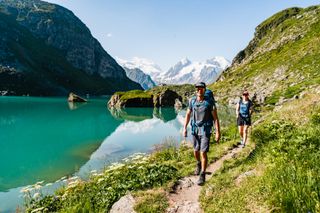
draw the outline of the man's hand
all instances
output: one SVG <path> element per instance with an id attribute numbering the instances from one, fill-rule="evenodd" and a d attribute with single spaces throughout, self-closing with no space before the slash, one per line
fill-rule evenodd
<path id="1" fill-rule="evenodd" d="M 184 137 L 187 137 L 187 128 L 184 127 L 183 134 Z"/>

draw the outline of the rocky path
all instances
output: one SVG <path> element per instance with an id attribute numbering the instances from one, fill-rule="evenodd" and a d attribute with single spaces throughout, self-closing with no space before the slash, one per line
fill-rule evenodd
<path id="1" fill-rule="evenodd" d="M 169 208 L 167 209 L 167 213 L 201 213 L 203 212 L 200 207 L 200 204 L 198 200 L 200 195 L 201 187 L 196 184 L 199 176 L 192 176 L 186 177 L 180 180 L 178 185 L 173 193 L 170 193 L 168 198 L 169 200 Z M 240 152 L 242 148 L 234 148 L 221 158 L 215 162 L 209 165 L 207 169 L 206 181 L 208 181 L 217 170 L 220 169 L 224 161 L 233 157 L 235 157 L 236 153 Z"/>
<path id="2" fill-rule="evenodd" d="M 185 177 L 181 179 L 173 192 L 168 194 L 169 206 L 166 213 L 201 213 L 203 212 L 200 207 L 200 204 L 198 200 L 200 195 L 201 187 L 196 184 L 197 180 L 198 180 L 199 176 L 193 175 L 194 176 Z M 126 196 L 122 197 L 119 201 L 115 203 L 109 213 L 135 213 L 133 207 L 135 204 L 135 200 L 131 194 L 127 194 Z M 216 171 L 222 167 L 224 161 L 229 159 L 235 157 L 236 154 L 240 152 L 242 148 L 237 148 L 232 149 L 225 155 L 213 163 L 210 164 L 207 169 L 206 181 L 208 181 Z"/>

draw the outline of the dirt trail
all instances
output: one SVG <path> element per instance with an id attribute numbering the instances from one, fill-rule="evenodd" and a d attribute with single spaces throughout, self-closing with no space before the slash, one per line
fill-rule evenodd
<path id="1" fill-rule="evenodd" d="M 196 184 L 199 177 L 195 175 L 193 176 L 186 177 L 180 180 L 178 185 L 174 193 L 170 193 L 168 198 L 169 200 L 169 208 L 167 209 L 167 213 L 201 213 L 203 212 L 200 207 L 200 204 L 198 200 L 200 195 L 201 187 Z M 235 156 L 236 153 L 240 152 L 242 148 L 234 148 L 225 155 L 213 163 L 208 166 L 207 170 L 206 181 L 208 181 L 217 170 L 220 169 L 224 161 L 231 158 Z"/>

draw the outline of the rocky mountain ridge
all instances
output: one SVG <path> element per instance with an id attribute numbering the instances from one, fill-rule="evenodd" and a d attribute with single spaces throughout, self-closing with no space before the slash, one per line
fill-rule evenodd
<path id="1" fill-rule="evenodd" d="M 155 82 L 152 80 L 150 76 L 144 73 L 141 69 L 137 68 L 129 69 L 131 68 L 123 67 L 125 71 L 127 76 L 133 81 L 139 83 L 142 87 L 142 88 L 146 90 L 149 89 L 154 88 L 152 87 L 156 86 Z"/>
<path id="2" fill-rule="evenodd" d="M 0 77 L 1 85 L 0 91 L 7 91 L 16 95 L 30 94 L 31 95 L 63 95 L 72 90 L 78 93 L 88 93 L 96 95 L 103 94 L 110 94 L 116 90 L 140 89 L 141 87 L 127 78 L 124 71 L 108 53 L 104 50 L 100 44 L 91 34 L 89 29 L 70 11 L 60 6 L 37 0 L 2 0 L 0 3 L 0 23 L 1 31 L 6 33 L 0 34 L 0 64 L 5 67 L 9 67 L 16 70 L 17 73 L 21 73 L 20 77 L 25 79 L 21 82 L 25 85 L 19 85 L 25 91 L 15 92 L 17 85 L 15 82 L 18 77 L 10 74 L 12 83 L 6 84 Z M 37 87 L 37 90 L 30 88 L 33 86 Z"/>

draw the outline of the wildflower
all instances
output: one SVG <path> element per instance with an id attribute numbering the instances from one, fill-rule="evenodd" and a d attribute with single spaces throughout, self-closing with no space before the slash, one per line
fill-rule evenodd
<path id="1" fill-rule="evenodd" d="M 104 178 L 99 178 L 97 182 L 98 184 L 104 180 Z"/>
<path id="2" fill-rule="evenodd" d="M 40 198 L 40 193 L 38 192 L 33 195 L 33 199 L 35 199 L 35 200 L 39 198 Z"/>
<path id="3" fill-rule="evenodd" d="M 26 193 L 30 192 L 30 186 L 23 188 L 20 190 L 20 193 Z"/>
<path id="4" fill-rule="evenodd" d="M 36 185 L 38 184 L 34 185 L 34 189 L 36 189 L 36 190 L 41 188 L 41 185 Z"/>
<path id="5" fill-rule="evenodd" d="M 74 176 L 70 178 L 67 180 L 71 181 L 79 179 L 79 177 L 78 176 Z"/>
<path id="6" fill-rule="evenodd" d="M 76 187 L 80 182 L 80 180 L 77 180 L 69 182 L 67 187 L 68 189 L 71 188 Z"/>
<path id="7" fill-rule="evenodd" d="M 43 208 L 45 207 L 42 207 L 35 209 L 30 212 L 32 213 L 39 212 L 45 209 Z"/>

